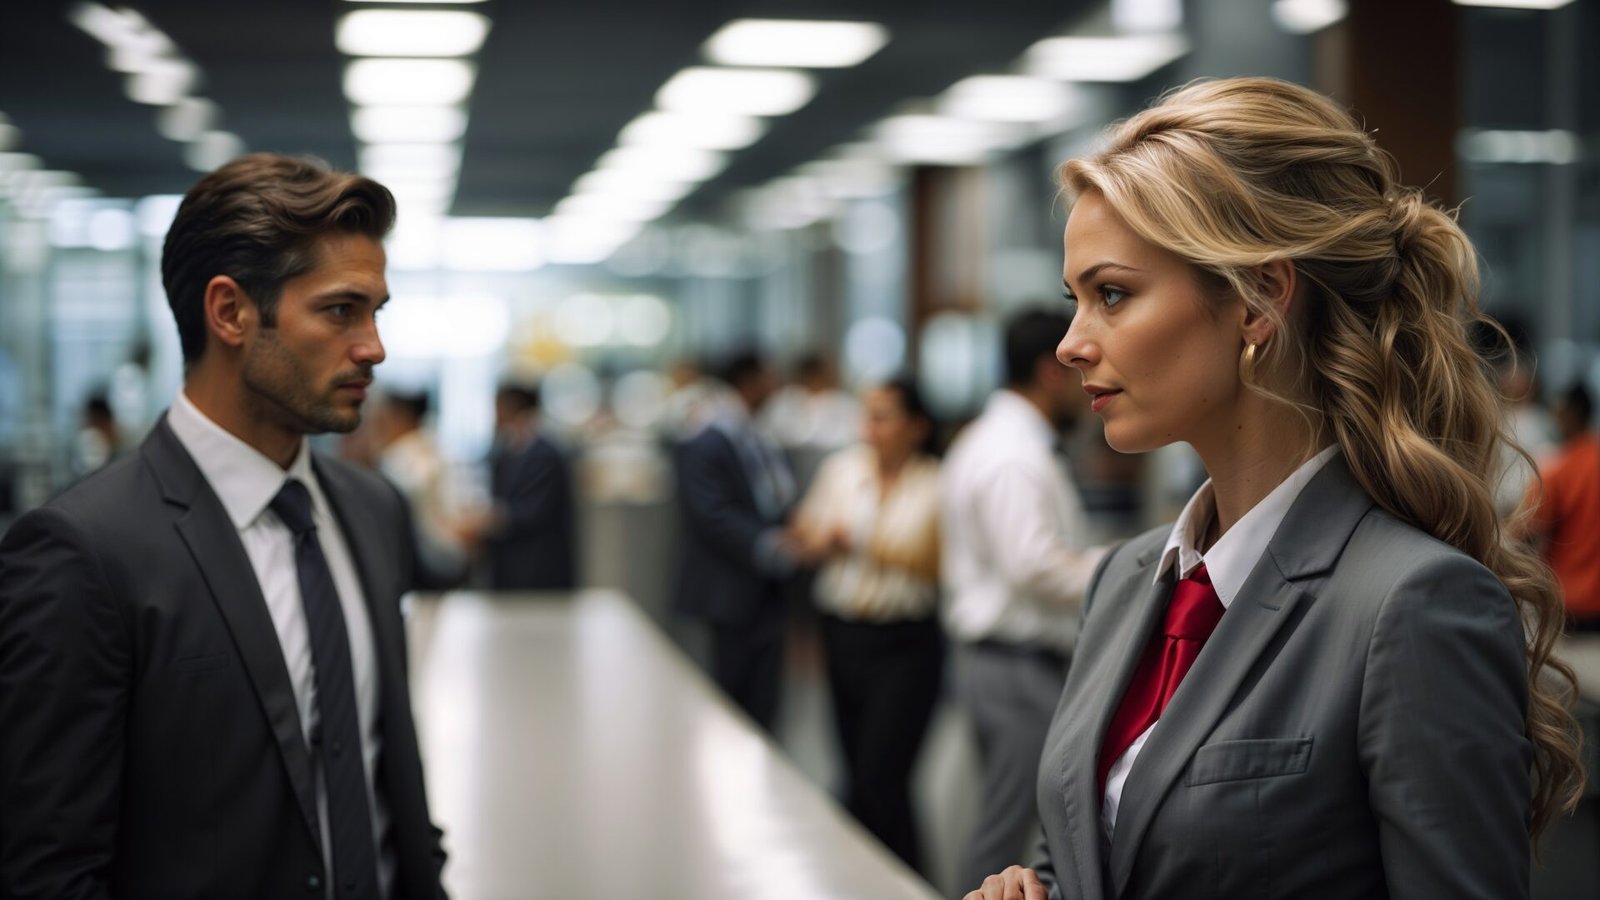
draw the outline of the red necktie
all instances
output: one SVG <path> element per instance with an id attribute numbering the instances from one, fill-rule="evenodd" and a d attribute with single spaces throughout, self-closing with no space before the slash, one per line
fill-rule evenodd
<path id="1" fill-rule="evenodd" d="M 1103 794 L 1109 770 L 1116 761 L 1160 716 L 1225 611 L 1203 564 L 1176 585 L 1166 613 L 1162 633 L 1152 636 L 1107 731 L 1097 770 L 1099 791 Z"/>

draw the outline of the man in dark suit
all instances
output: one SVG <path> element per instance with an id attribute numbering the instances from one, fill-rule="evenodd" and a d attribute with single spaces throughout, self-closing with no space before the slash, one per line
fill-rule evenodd
<path id="1" fill-rule="evenodd" d="M 490 587 L 496 590 L 572 590 L 576 585 L 574 550 L 574 517 L 570 469 L 564 452 L 539 430 L 540 395 L 537 388 L 506 383 L 496 393 L 496 437 L 489 461 L 493 508 L 482 525 L 481 537 L 487 553 Z"/>
<path id="2" fill-rule="evenodd" d="M 0 543 L 0 890 L 6 898 L 220 898 L 224 897 L 441 898 L 442 837 L 430 821 L 409 698 L 401 595 L 413 586 L 415 555 L 406 506 L 380 478 L 309 451 L 305 435 L 354 429 L 373 368 L 385 358 L 374 317 L 387 298 L 381 239 L 394 221 L 394 198 L 378 183 L 305 160 L 262 154 L 237 159 L 203 179 L 188 193 L 166 238 L 161 271 L 186 358 L 184 387 L 137 453 L 101 470 L 15 523 Z"/>
<path id="3" fill-rule="evenodd" d="M 802 562 L 784 528 L 798 493 L 790 470 L 780 451 L 757 431 L 752 420 L 776 389 L 775 376 L 758 355 L 742 352 L 727 364 L 721 378 L 728 390 L 708 423 L 676 449 L 679 506 L 683 522 L 681 557 L 674 601 L 677 611 L 706 622 L 710 627 L 713 680 L 759 724 L 770 730 L 775 722 L 781 685 L 783 628 L 786 614 L 783 587 Z"/>

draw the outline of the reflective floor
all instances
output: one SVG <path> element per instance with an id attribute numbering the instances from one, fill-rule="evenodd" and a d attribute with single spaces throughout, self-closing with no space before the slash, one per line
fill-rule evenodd
<path id="1" fill-rule="evenodd" d="M 412 617 L 414 699 L 435 817 L 447 832 L 447 885 L 458 900 L 522 900 L 526 898 L 931 898 L 932 888 L 884 851 L 725 701 L 679 651 L 626 599 L 615 593 L 587 592 L 572 600 L 498 598 L 466 593 L 418 601 Z"/>

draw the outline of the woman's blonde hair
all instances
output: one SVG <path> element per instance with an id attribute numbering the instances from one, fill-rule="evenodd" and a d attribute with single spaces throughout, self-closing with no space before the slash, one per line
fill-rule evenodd
<path id="1" fill-rule="evenodd" d="M 1426 201 L 1420 190 L 1399 184 L 1396 164 L 1342 107 L 1316 92 L 1272 78 L 1241 78 L 1193 82 L 1113 129 L 1106 149 L 1060 167 L 1062 187 L 1072 197 L 1095 191 L 1144 239 L 1179 255 L 1196 267 L 1204 284 L 1235 293 L 1276 324 L 1276 337 L 1258 349 L 1258 368 L 1289 373 L 1284 393 L 1265 392 L 1308 413 L 1323 432 L 1338 441 L 1354 475 L 1380 507 L 1478 559 L 1498 576 L 1515 599 L 1526 626 L 1530 699 L 1525 728 L 1535 750 L 1532 833 L 1538 834 L 1555 810 L 1575 806 L 1583 781 L 1576 724 L 1569 708 L 1576 691 L 1572 669 L 1550 655 L 1563 623 L 1563 606 L 1553 576 L 1537 555 L 1505 533 L 1492 503 L 1501 441 L 1515 445 L 1504 427 L 1500 399 L 1468 337 L 1468 324 L 1485 320 L 1477 307 L 1478 271 L 1473 247 L 1452 216 Z M 1266 297 L 1260 267 L 1276 260 L 1291 260 L 1302 284 L 1294 328 Z"/>

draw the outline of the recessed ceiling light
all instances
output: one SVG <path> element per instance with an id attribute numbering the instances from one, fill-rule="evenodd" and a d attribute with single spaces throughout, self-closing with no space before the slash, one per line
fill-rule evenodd
<path id="1" fill-rule="evenodd" d="M 766 132 L 766 124 L 761 120 L 751 116 L 692 114 L 681 114 L 652 111 L 640 115 L 621 131 L 618 142 L 625 145 L 684 147 L 714 150 L 738 150 L 753 144 Z"/>
<path id="2" fill-rule="evenodd" d="M 724 65 L 817 68 L 839 68 L 855 66 L 871 56 L 884 46 L 889 37 L 887 29 L 880 24 L 869 22 L 757 19 L 738 19 L 726 24 L 709 38 L 703 49 L 709 60 Z"/>
<path id="3" fill-rule="evenodd" d="M 815 95 L 815 81 L 805 73 L 771 69 L 721 69 L 709 67 L 690 67 L 680 71 L 669 79 L 656 95 L 657 105 L 668 111 L 695 114 L 725 114 L 760 116 L 776 116 L 789 114 L 804 106 Z"/>
<path id="4" fill-rule="evenodd" d="M 126 78 L 126 92 L 130 99 L 142 104 L 162 106 L 174 104 L 183 99 L 198 83 L 200 71 L 192 64 L 179 59 L 163 58 L 148 61 L 144 68 Z"/>
<path id="5" fill-rule="evenodd" d="M 618 168 L 594 170 L 578 178 L 572 186 L 572 193 L 626 194 L 659 201 L 677 201 L 695 189 L 698 183 L 693 181 L 665 180 L 645 173 Z"/>
<path id="6" fill-rule="evenodd" d="M 1348 10 L 1346 0 L 1275 0 L 1272 7 L 1272 16 L 1279 26 L 1289 33 L 1298 34 L 1310 34 L 1335 24 L 1346 16 Z"/>
<path id="7" fill-rule="evenodd" d="M 1082 105 L 1081 97 L 1073 85 L 1054 80 L 1012 75 L 978 75 L 962 80 L 951 87 L 940 100 L 940 109 L 944 114 L 956 117 L 989 121 L 1023 123 L 1044 123 L 1057 121 Z"/>
<path id="8" fill-rule="evenodd" d="M 876 129 L 877 143 L 887 156 L 895 161 L 958 165 L 979 162 L 995 151 L 1011 146 L 1026 133 L 1014 125 L 928 115 L 901 115 L 885 119 Z"/>
<path id="9" fill-rule="evenodd" d="M 237 135 L 224 131 L 208 131 L 185 146 L 184 159 L 191 169 L 201 172 L 209 172 L 223 165 L 243 153 L 245 149 L 244 143 Z"/>
<path id="10" fill-rule="evenodd" d="M 491 24 L 485 16 L 473 12 L 430 10 L 361 10 L 345 14 L 339 22 L 335 33 L 338 50 L 353 56 L 442 57 L 465 56 L 479 51 Z"/>
<path id="11" fill-rule="evenodd" d="M 210 101 L 202 98 L 187 97 L 174 104 L 168 106 L 159 113 L 157 119 L 158 131 L 169 140 L 185 142 L 194 140 L 214 125 L 218 112 L 216 105 Z"/>
<path id="12" fill-rule="evenodd" d="M 447 105 L 463 103 L 472 90 L 475 68 L 468 62 L 451 59 L 382 59 L 358 59 L 345 67 L 344 90 L 349 102 L 359 105 Z"/>
<path id="13" fill-rule="evenodd" d="M 706 180 L 717 174 L 726 164 L 726 156 L 718 152 L 685 148 L 673 150 L 661 148 L 623 147 L 610 150 L 599 159 L 596 168 L 622 170 L 650 176 L 663 180 L 697 182 Z"/>
<path id="14" fill-rule="evenodd" d="M 1188 52 L 1188 43 L 1181 35 L 1151 34 L 1114 37 L 1051 37 L 1037 42 L 1025 54 L 1027 72 L 1032 75 L 1060 80 L 1094 82 L 1124 82 L 1140 80 Z"/>
<path id="15" fill-rule="evenodd" d="M 559 202 L 554 209 L 556 215 L 607 218 L 623 221 L 645 222 L 658 218 L 672 207 L 673 201 L 656 200 L 621 194 L 573 194 Z"/>
<path id="16" fill-rule="evenodd" d="M 415 142 L 447 143 L 459 140 L 464 134 L 467 123 L 467 116 L 464 110 L 453 106 L 381 106 L 355 109 L 352 113 L 352 130 L 357 139 L 365 143 Z"/>
<path id="17" fill-rule="evenodd" d="M 444 143 L 434 144 L 393 143 L 368 145 L 358 152 L 360 169 L 365 175 L 378 170 L 390 172 L 453 173 L 459 169 L 461 154 L 459 145 Z"/>
<path id="18" fill-rule="evenodd" d="M 1546 10 L 1559 8 L 1570 4 L 1573 0 L 1453 0 L 1459 5 L 1467 6 Z"/>

